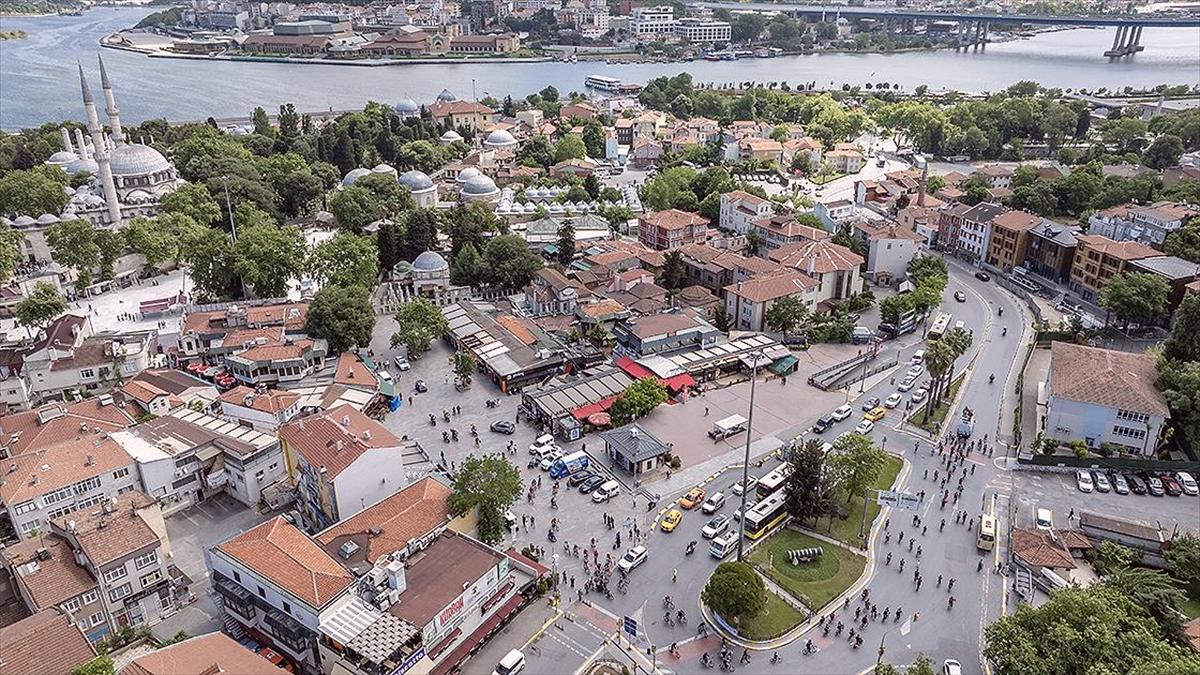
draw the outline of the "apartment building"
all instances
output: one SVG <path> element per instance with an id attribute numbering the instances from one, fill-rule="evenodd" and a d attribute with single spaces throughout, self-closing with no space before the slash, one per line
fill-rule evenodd
<path id="1" fill-rule="evenodd" d="M 183 405 L 206 410 L 218 400 L 218 389 L 210 382 L 196 377 L 181 369 L 162 368 L 145 370 L 125 382 L 120 389 L 121 398 L 136 409 L 159 417 L 170 410 Z"/>
<path id="2" fill-rule="evenodd" d="M 93 660 L 97 654 L 94 647 L 68 614 L 58 609 L 45 609 L 8 625 L 0 626 L 0 663 L 9 671 L 26 675 L 58 675 L 71 672 Z"/>
<path id="3" fill-rule="evenodd" d="M 858 208 L 853 201 L 845 199 L 840 199 L 815 203 L 813 212 L 830 231 L 836 231 L 840 226 L 850 224 L 858 218 Z"/>
<path id="4" fill-rule="evenodd" d="M 253 305 L 242 303 L 223 303 L 189 310 L 185 316 L 179 339 L 179 358 L 184 361 L 199 359 L 211 363 L 219 363 L 226 355 L 259 344 L 280 344 L 286 335 L 302 335 L 308 309 L 308 303 L 290 303 Z"/>
<path id="5" fill-rule="evenodd" d="M 835 243 L 830 238 L 787 245 L 771 251 L 768 258 L 784 266 L 791 268 L 813 280 L 816 284 L 815 297 L 818 304 L 847 298 L 862 291 L 863 281 L 860 270 L 865 260 L 850 249 Z"/>
<path id="6" fill-rule="evenodd" d="M 865 161 L 863 154 L 854 143 L 838 143 L 834 149 L 825 153 L 823 159 L 825 165 L 835 172 L 846 174 L 853 174 L 860 171 Z"/>
<path id="7" fill-rule="evenodd" d="M 690 311 L 656 314 L 624 320 L 613 326 L 613 334 L 616 339 L 615 353 L 633 358 L 639 358 L 655 354 L 664 355 L 686 350 L 706 348 L 717 343 L 724 334 L 699 315 Z"/>
<path id="8" fill-rule="evenodd" d="M 866 263 L 866 274 L 877 283 L 888 283 L 892 280 L 906 277 L 908 264 L 920 251 L 925 238 L 916 232 L 890 220 L 857 221 L 853 227 L 853 234 L 868 245 L 868 253 Z"/>
<path id="9" fill-rule="evenodd" d="M 983 261 L 989 248 L 992 229 L 992 220 L 1008 210 L 1000 204 L 988 202 L 982 202 L 962 212 L 961 216 L 955 219 L 954 226 L 955 233 L 954 240 L 956 254 L 970 261 Z"/>
<path id="10" fill-rule="evenodd" d="M 264 433 L 271 434 L 300 413 L 300 396 L 295 392 L 271 389 L 256 389 L 239 385 L 219 395 L 220 416 Z"/>
<path id="11" fill-rule="evenodd" d="M 1044 219 L 1040 216 L 1020 210 L 1012 210 L 999 215 L 993 218 L 986 258 L 987 264 L 1007 272 L 1018 266 L 1023 267 L 1027 256 L 1031 234 Z"/>
<path id="12" fill-rule="evenodd" d="M 1137 241 L 1126 241 L 1118 242 L 1098 235 L 1084 234 L 1076 237 L 1077 244 L 1068 285 L 1071 290 L 1089 302 L 1097 301 L 1103 286 L 1111 277 L 1124 273 L 1129 262 L 1158 255 L 1158 251 Z"/>
<path id="13" fill-rule="evenodd" d="M 734 190 L 720 195 L 719 226 L 723 229 L 728 230 L 741 234 L 745 234 L 751 229 L 753 222 L 759 219 L 768 218 L 774 213 L 774 206 L 771 201 L 741 190 Z"/>
<path id="14" fill-rule="evenodd" d="M 730 23 L 716 19 L 695 17 L 686 17 L 677 21 L 674 27 L 675 34 L 682 40 L 696 44 L 704 44 L 716 42 L 730 42 L 732 28 Z"/>
<path id="15" fill-rule="evenodd" d="M 1128 204 L 1116 206 L 1094 213 L 1089 219 L 1088 233 L 1103 236 L 1116 241 L 1137 241 L 1161 249 L 1167 235 L 1185 225 L 1193 218 L 1200 216 L 1200 207 L 1186 204 L 1167 201 L 1161 201 L 1148 205 L 1140 205 Z"/>
<path id="16" fill-rule="evenodd" d="M 302 417 L 280 427 L 278 433 L 286 459 L 288 479 L 297 489 L 300 512 L 305 527 L 311 531 L 320 530 L 357 513 L 365 507 L 403 488 L 407 483 L 405 455 L 419 452 L 415 441 L 401 440 L 383 426 L 352 407 L 344 405 L 318 414 Z"/>
<path id="17" fill-rule="evenodd" d="M 765 317 L 767 312 L 774 303 L 783 297 L 797 297 L 811 313 L 817 311 L 820 282 L 796 271 L 790 271 L 771 276 L 752 279 L 725 287 L 725 299 L 728 316 L 732 319 L 735 328 L 739 330 L 756 331 L 763 331 L 767 329 Z"/>
<path id="18" fill-rule="evenodd" d="M 987 178 L 991 187 L 1001 189 L 1007 190 L 1011 189 L 1014 170 L 1008 167 L 992 164 L 994 165 L 986 165 L 978 168 L 976 172 Z"/>
<path id="19" fill-rule="evenodd" d="M 669 5 L 660 5 L 656 6 L 634 7 L 629 20 L 630 32 L 636 36 L 643 37 L 663 36 L 673 34 L 677 23 L 674 14 L 674 8 Z"/>
<path id="20" fill-rule="evenodd" d="M 656 250 L 669 250 L 689 244 L 702 244 L 706 242 L 709 220 L 698 214 L 674 209 L 648 213 L 639 216 L 639 240 L 643 245 Z"/>
<path id="21" fill-rule="evenodd" d="M 756 233 L 761 241 L 761 249 L 768 252 L 786 245 L 828 239 L 833 236 L 828 230 L 799 222 L 794 216 L 785 214 L 778 214 L 772 217 L 759 219 L 752 222 L 752 231 Z"/>
<path id="22" fill-rule="evenodd" d="M 92 334 L 90 321 L 84 316 L 82 321 L 65 323 L 76 328 L 64 340 L 46 340 L 24 355 L 23 373 L 29 384 L 32 403 L 61 398 L 68 392 L 102 392 L 110 390 L 126 379 L 151 366 L 157 353 L 157 331 L 139 331 L 120 333 L 110 331 Z"/>
<path id="23" fill-rule="evenodd" d="M 89 443 L 108 433 L 133 425 L 135 421 L 128 408 L 102 396 L 73 403 L 54 402 L 42 406 L 35 410 L 21 411 L 0 416 L 0 459 L 13 457 L 69 441 Z"/>
<path id="24" fill-rule="evenodd" d="M 1080 228 L 1063 225 L 1046 219 L 1041 221 L 1030 233 L 1024 265 L 1030 271 L 1055 282 L 1063 283 L 1069 279 L 1077 245 L 1077 235 L 1081 232 Z"/>
<path id="25" fill-rule="evenodd" d="M 304 338 L 296 339 L 286 338 L 282 344 L 257 344 L 245 350 L 226 357 L 225 364 L 230 373 L 241 383 L 254 387 L 262 385 L 269 386 L 298 382 L 322 368 L 329 349 L 325 340 Z"/>

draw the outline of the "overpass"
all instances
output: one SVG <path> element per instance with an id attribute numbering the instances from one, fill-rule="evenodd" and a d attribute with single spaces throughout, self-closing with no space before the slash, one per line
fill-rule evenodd
<path id="1" fill-rule="evenodd" d="M 1122 57 L 1144 50 L 1141 40 L 1143 27 L 1170 28 L 1200 28 L 1200 16 L 1169 17 L 1153 16 L 1064 16 L 1029 14 L 947 12 L 887 7 L 881 8 L 792 4 L 783 3 L 703 1 L 697 4 L 710 9 L 727 9 L 733 11 L 776 12 L 799 18 L 825 20 L 841 17 L 851 20 L 870 19 L 883 22 L 887 30 L 897 23 L 910 30 L 917 23 L 953 22 L 957 24 L 959 45 L 987 43 L 990 26 L 994 24 L 1014 24 L 1048 26 L 1116 27 L 1113 44 L 1103 55 L 1111 57 Z"/>

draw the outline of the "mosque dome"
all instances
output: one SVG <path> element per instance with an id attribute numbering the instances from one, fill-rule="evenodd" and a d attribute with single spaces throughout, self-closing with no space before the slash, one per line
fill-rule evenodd
<path id="1" fill-rule="evenodd" d="M 395 105 L 393 109 L 399 116 L 417 115 L 420 111 L 420 107 L 413 99 L 405 97 L 399 100 Z"/>
<path id="2" fill-rule="evenodd" d="M 484 142 L 484 146 L 491 148 L 500 148 L 509 147 L 517 144 L 517 142 L 510 132 L 502 129 L 497 129 L 490 133 Z"/>
<path id="3" fill-rule="evenodd" d="M 398 179 L 401 184 L 407 187 L 413 192 L 417 192 L 433 188 L 434 184 L 431 178 L 424 172 L 417 170 L 410 170 L 400 175 Z"/>
<path id="4" fill-rule="evenodd" d="M 496 185 L 492 179 L 484 175 L 480 174 L 469 178 L 462 186 L 461 190 L 463 194 L 471 196 L 482 196 L 492 194 L 498 191 Z"/>
<path id="5" fill-rule="evenodd" d="M 442 102 L 452 102 L 458 100 L 456 96 L 447 89 L 443 89 L 441 93 L 437 97 L 437 101 Z"/>
<path id="6" fill-rule="evenodd" d="M 98 164 L 92 159 L 77 158 L 63 167 L 66 172 L 71 175 L 88 174 L 96 175 L 99 170 Z"/>
<path id="7" fill-rule="evenodd" d="M 388 174 L 393 176 L 397 176 L 397 170 L 393 167 L 385 163 L 381 163 L 372 168 L 370 172 L 377 174 Z"/>
<path id="8" fill-rule="evenodd" d="M 342 181 L 342 185 L 347 187 L 353 185 L 358 179 L 371 174 L 371 170 L 363 168 L 355 168 L 348 172 L 344 177 Z"/>
<path id="9" fill-rule="evenodd" d="M 80 158 L 76 153 L 69 151 L 63 150 L 54 153 L 49 157 L 46 163 L 48 164 L 61 166 L 66 165 Z"/>
<path id="10" fill-rule="evenodd" d="M 59 218 L 52 214 L 46 213 L 37 218 L 36 222 L 38 225 L 45 226 L 53 225 L 61 221 Z"/>
<path id="11" fill-rule="evenodd" d="M 459 172 L 456 179 L 460 184 L 464 184 L 473 178 L 483 175 L 481 171 L 474 167 L 467 167 Z"/>
<path id="12" fill-rule="evenodd" d="M 454 130 L 447 130 L 440 138 L 440 142 L 443 144 L 449 144 L 462 141 L 465 139 Z"/>
<path id="13" fill-rule="evenodd" d="M 144 176 L 166 171 L 171 169 L 171 165 L 164 156 L 152 147 L 140 144 L 127 144 L 118 145 L 113 151 L 110 158 L 110 167 L 114 176 Z"/>
<path id="14" fill-rule="evenodd" d="M 445 259 L 439 253 L 432 251 L 426 251 L 418 255 L 411 265 L 411 269 L 415 271 L 426 272 L 440 272 L 448 270 L 449 266 Z"/>

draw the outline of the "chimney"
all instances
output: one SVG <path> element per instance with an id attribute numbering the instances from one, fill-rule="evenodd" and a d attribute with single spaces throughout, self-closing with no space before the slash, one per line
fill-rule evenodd
<path id="1" fill-rule="evenodd" d="M 95 465 L 96 461 L 94 455 L 88 454 L 86 457 L 85 466 L 91 466 Z"/>

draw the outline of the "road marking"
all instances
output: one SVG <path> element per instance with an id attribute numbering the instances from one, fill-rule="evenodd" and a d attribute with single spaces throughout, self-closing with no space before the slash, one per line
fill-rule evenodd
<path id="1" fill-rule="evenodd" d="M 552 625 L 565 614 L 562 610 L 556 610 L 555 614 L 549 619 L 536 631 L 525 642 L 522 647 L 522 650 L 540 637 Z"/>

